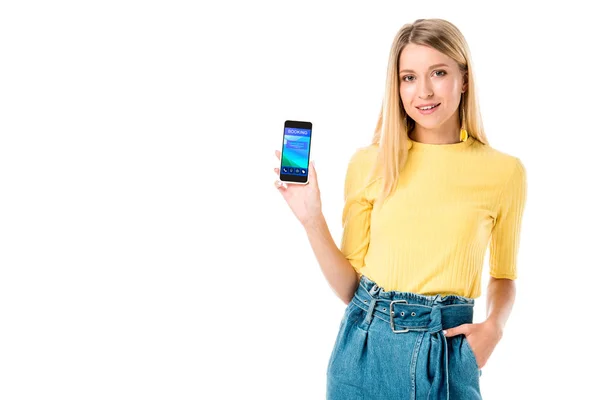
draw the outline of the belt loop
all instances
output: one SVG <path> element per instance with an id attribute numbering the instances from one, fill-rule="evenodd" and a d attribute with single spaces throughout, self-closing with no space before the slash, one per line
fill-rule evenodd
<path id="1" fill-rule="evenodd" d="M 368 326 L 371 322 L 373 313 L 377 300 L 376 298 L 372 298 L 370 303 L 369 308 L 367 312 L 366 319 L 366 323 Z"/>
<path id="2" fill-rule="evenodd" d="M 380 287 L 376 284 L 375 284 L 369 289 L 369 293 L 371 298 L 368 310 L 365 317 L 361 323 L 361 327 L 365 330 L 367 330 L 371 323 L 375 307 L 378 300 L 377 296 L 379 291 L 380 291 Z"/>
<path id="3" fill-rule="evenodd" d="M 380 288 L 377 284 L 374 284 L 369 291 L 369 292 L 372 296 L 377 294 L 379 292 Z"/>

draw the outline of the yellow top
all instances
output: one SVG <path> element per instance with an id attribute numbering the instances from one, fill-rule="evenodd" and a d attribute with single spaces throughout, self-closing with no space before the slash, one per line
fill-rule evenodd
<path id="1" fill-rule="evenodd" d="M 367 176 L 378 152 L 378 145 L 372 145 L 357 150 L 350 159 L 345 180 L 341 251 L 360 275 L 365 275 L 384 289 L 411 292 L 428 295 L 441 294 L 453 294 L 473 298 L 480 297 L 483 260 L 489 243 L 490 275 L 497 278 L 517 279 L 517 260 L 521 223 L 527 192 L 526 171 L 520 159 L 494 149 L 467 135 L 466 140 L 451 144 L 428 144 L 409 140 L 408 162 L 399 180 L 397 189 L 382 208 L 372 207 L 381 187 L 381 177 L 367 183 Z"/>

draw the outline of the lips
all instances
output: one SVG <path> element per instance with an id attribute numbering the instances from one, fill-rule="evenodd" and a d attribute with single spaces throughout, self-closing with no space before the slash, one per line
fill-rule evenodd
<path id="1" fill-rule="evenodd" d="M 418 109 L 425 111 L 437 108 L 441 103 L 434 103 L 430 104 L 417 106 Z M 430 107 L 433 106 L 435 107 Z M 424 108 L 427 107 L 429 108 Z"/>

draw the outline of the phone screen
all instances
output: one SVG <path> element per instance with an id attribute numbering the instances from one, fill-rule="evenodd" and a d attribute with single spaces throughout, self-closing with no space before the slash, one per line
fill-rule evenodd
<path id="1" fill-rule="evenodd" d="M 281 181 L 297 183 L 308 183 L 308 170 L 310 155 L 312 132 L 312 123 L 303 121 L 293 121 L 287 120 L 284 125 L 283 142 L 281 155 L 280 178 Z"/>

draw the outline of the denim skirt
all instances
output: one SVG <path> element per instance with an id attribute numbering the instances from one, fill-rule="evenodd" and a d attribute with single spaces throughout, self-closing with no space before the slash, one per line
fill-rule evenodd
<path id="1" fill-rule="evenodd" d="M 473 322 L 474 299 L 455 295 L 439 295 L 428 296 L 410 292 L 386 291 L 363 275 L 352 299 L 345 310 L 327 368 L 327 380 L 326 395 L 328 400 L 375 400 L 379 399 L 426 400 L 481 400 L 480 381 L 481 372 L 472 349 L 463 334 L 446 338 L 442 330 Z"/>

